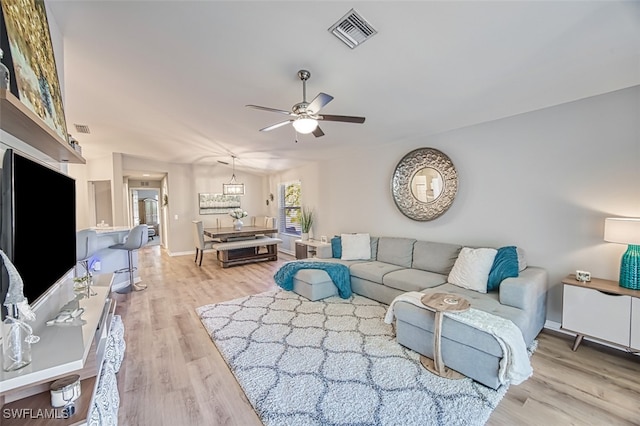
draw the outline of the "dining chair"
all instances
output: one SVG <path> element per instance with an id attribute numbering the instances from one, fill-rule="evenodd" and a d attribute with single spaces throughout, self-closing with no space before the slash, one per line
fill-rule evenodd
<path id="1" fill-rule="evenodd" d="M 193 220 L 193 234 L 194 242 L 196 250 L 195 258 L 194 262 L 198 262 L 198 266 L 201 266 L 203 255 L 204 250 L 211 249 L 213 244 L 216 241 L 209 239 L 205 239 L 204 232 L 204 227 L 202 221 Z M 198 259 L 198 254 L 199 256 L 199 262 Z"/>

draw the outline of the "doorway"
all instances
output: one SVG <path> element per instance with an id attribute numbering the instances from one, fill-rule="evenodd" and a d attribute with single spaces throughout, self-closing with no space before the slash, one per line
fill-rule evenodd
<path id="1" fill-rule="evenodd" d="M 161 216 L 159 210 L 159 206 L 160 188 L 134 188 L 130 189 L 131 203 L 131 221 L 134 226 L 145 224 L 149 227 L 149 240 L 148 245 L 159 245 L 161 240 L 160 236 L 161 224 Z"/>

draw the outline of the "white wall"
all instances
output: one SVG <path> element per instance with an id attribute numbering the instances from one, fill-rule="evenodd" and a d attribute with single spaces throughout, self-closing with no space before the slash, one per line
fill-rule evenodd
<path id="1" fill-rule="evenodd" d="M 209 214 L 203 215 L 199 214 L 198 193 L 222 194 L 222 185 L 229 182 L 233 173 L 231 167 L 222 165 L 206 166 L 198 165 L 193 167 L 194 194 L 190 200 L 193 210 L 193 218 L 189 220 L 202 220 L 205 227 L 213 227 L 216 223 L 216 218 L 229 215 L 213 215 Z M 237 181 L 245 184 L 245 196 L 241 196 L 241 208 L 247 212 L 249 216 L 262 216 L 267 215 L 268 208 L 264 202 L 263 195 L 263 178 L 258 176 L 242 172 L 236 169 L 235 174 Z"/>
<path id="2" fill-rule="evenodd" d="M 373 235 L 398 236 L 479 246 L 517 245 L 525 249 L 530 264 L 546 268 L 550 275 L 548 320 L 561 321 L 561 278 L 578 269 L 588 270 L 597 277 L 617 280 L 620 256 L 626 247 L 603 242 L 604 217 L 613 216 L 640 216 L 640 86 L 616 92 L 433 136 L 417 137 L 322 163 L 315 171 L 318 176 L 318 220 L 314 230 L 317 235 L 332 235 L 344 232 L 368 232 Z M 390 190 L 390 180 L 397 163 L 407 152 L 420 147 L 438 148 L 451 158 L 459 174 L 459 189 L 453 205 L 444 215 L 430 222 L 417 222 L 407 218 L 396 208 Z M 281 175 L 293 179 L 295 173 Z M 298 176 L 307 176 L 302 169 Z"/>
<path id="3" fill-rule="evenodd" d="M 278 184 L 299 180 L 301 183 L 301 205 L 312 210 L 316 213 L 324 212 L 325 208 L 321 203 L 321 185 L 318 179 L 322 179 L 327 170 L 321 171 L 319 163 L 314 163 L 269 176 L 268 183 L 269 193 L 273 193 L 275 198 L 273 204 L 270 204 L 270 216 L 278 217 Z M 290 253 L 295 253 L 295 240 L 301 238 L 298 236 L 291 236 L 280 234 L 277 236 L 284 241 L 280 246 L 280 250 Z M 321 214 L 315 214 L 314 223 L 310 233 L 310 237 L 315 237 L 319 239 L 320 235 L 325 235 L 318 232 L 323 226 L 322 220 L 326 217 Z"/>

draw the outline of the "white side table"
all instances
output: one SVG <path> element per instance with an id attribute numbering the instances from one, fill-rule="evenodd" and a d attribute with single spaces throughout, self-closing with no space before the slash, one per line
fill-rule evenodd
<path id="1" fill-rule="evenodd" d="M 331 248 L 331 244 L 327 242 L 323 242 L 315 240 L 295 240 L 296 250 L 296 259 L 303 259 L 316 257 L 317 251 L 323 248 L 327 247 Z"/>
<path id="2" fill-rule="evenodd" d="M 576 333 L 576 337 L 572 349 L 576 352 L 584 336 L 613 344 L 631 352 L 640 352 L 640 290 L 629 289 L 622 287 L 615 281 L 592 277 L 590 282 L 577 281 L 575 275 L 570 275 L 563 279 L 563 300 L 562 329 Z"/>

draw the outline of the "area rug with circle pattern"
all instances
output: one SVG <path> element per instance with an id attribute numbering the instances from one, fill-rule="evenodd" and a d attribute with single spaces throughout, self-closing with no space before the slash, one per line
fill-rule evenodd
<path id="1" fill-rule="evenodd" d="M 196 309 L 200 319 L 265 426 L 300 425 L 484 425 L 507 390 L 506 386 L 493 390 L 469 379 L 455 380 L 438 377 L 421 367 L 419 354 L 398 344 L 391 325 L 382 322 L 388 306 L 358 295 L 343 300 L 337 296 L 313 302 L 290 291 L 276 289 L 226 302 L 203 306 Z"/>

